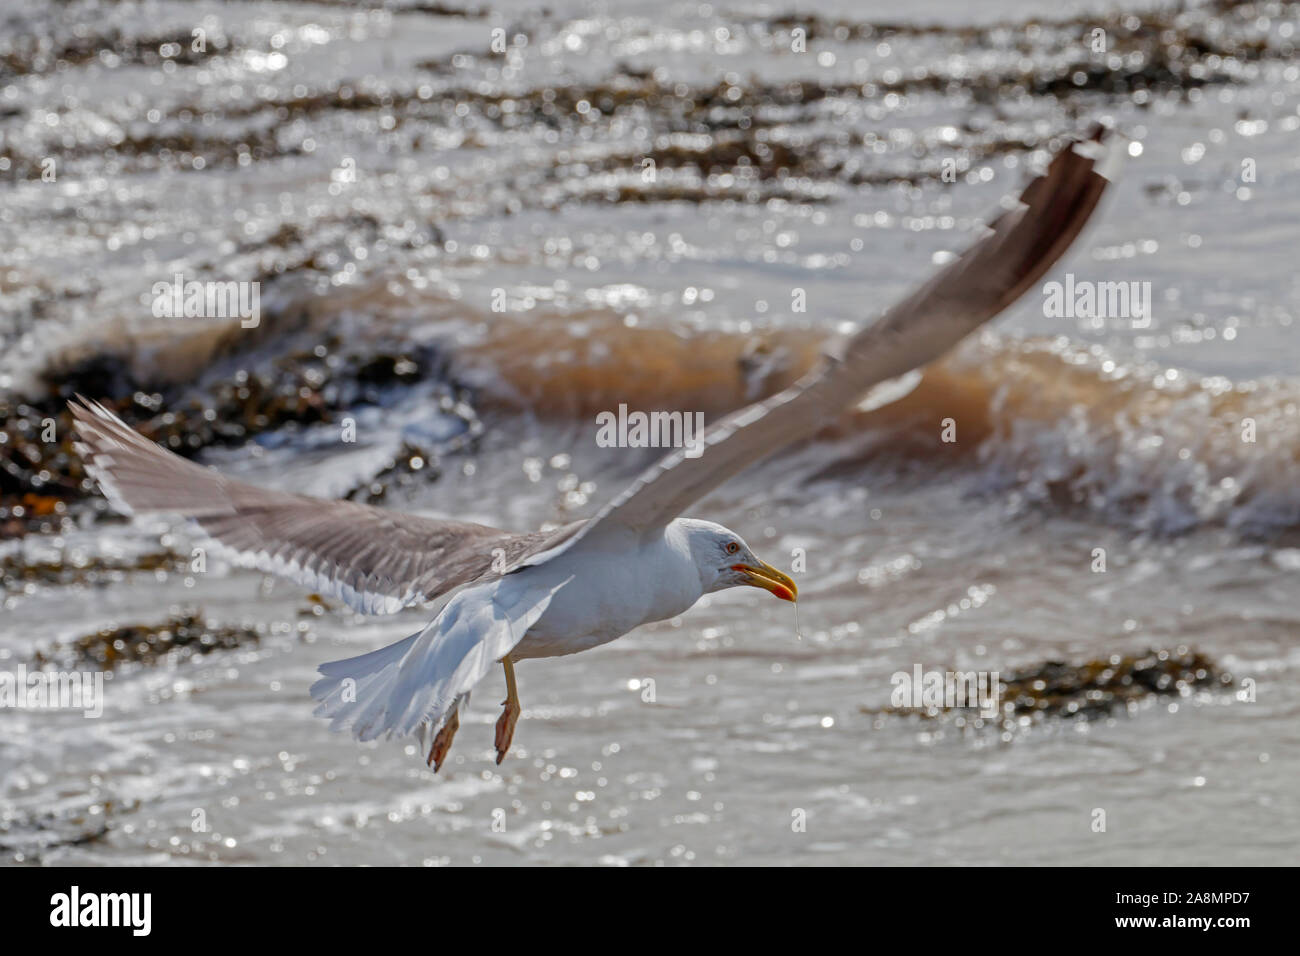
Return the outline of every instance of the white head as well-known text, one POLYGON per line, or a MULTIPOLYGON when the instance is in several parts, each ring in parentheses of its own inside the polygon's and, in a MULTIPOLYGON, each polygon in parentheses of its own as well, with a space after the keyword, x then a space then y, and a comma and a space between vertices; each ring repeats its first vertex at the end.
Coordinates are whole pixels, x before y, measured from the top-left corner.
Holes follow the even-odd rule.
POLYGON ((697 519, 679 519, 673 523, 683 532, 693 560, 700 572, 704 594, 737 586, 752 586, 762 588, 787 601, 797 601, 798 587, 789 576, 760 560, 738 534, 716 523, 697 519))

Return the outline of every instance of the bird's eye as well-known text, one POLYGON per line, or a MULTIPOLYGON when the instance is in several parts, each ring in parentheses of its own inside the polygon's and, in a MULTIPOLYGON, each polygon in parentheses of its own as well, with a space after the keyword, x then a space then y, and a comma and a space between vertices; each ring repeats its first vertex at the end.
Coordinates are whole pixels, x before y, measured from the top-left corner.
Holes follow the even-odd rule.
POLYGON ((734 554, 738 552, 740 548, 739 544, 733 541, 728 543, 725 550, 729 554, 734 554))

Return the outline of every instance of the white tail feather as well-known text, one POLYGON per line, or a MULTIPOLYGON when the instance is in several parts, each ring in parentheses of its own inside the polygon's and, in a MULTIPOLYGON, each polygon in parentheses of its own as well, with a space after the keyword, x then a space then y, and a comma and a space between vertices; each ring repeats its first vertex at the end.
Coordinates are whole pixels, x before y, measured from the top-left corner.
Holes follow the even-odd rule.
POLYGON ((555 585, 539 583, 540 574, 521 572, 481 585, 472 586, 456 594, 424 630, 391 645, 357 657, 327 663, 318 668, 323 677, 311 687, 312 697, 321 702, 314 713, 331 719, 331 731, 350 729, 357 739, 363 740, 420 733, 427 727, 436 731, 458 703, 488 671, 514 648, 545 611, 554 593, 570 579, 555 585))

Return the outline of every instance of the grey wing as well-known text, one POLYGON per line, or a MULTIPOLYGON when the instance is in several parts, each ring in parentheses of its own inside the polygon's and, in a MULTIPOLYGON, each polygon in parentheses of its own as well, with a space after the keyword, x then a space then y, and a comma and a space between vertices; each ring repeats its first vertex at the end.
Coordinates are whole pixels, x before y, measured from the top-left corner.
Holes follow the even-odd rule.
POLYGON ((69 405, 77 423, 80 453, 112 504, 123 513, 170 513, 191 519, 233 563, 286 576, 366 613, 392 613, 503 569, 555 536, 547 533, 514 534, 484 525, 409 515, 348 501, 328 500, 271 490, 244 483, 180 457, 145 438, 99 404, 82 399, 69 405))
MULTIPOLYGON (((848 339, 839 350, 789 389, 738 411, 708 426, 701 455, 690 457, 678 449, 655 464, 566 543, 611 525, 638 530, 661 527, 736 473, 795 440, 873 388, 936 359, 1019 298, 1064 254, 1095 210, 1108 180, 1097 168, 1106 151, 1101 147, 1105 132, 1098 127, 1089 141, 1069 146, 1055 156, 1046 172, 1029 183, 1015 203, 990 225, 989 231, 960 257, 886 312, 878 321, 848 339)), ((524 563, 544 560, 540 554, 524 563)))

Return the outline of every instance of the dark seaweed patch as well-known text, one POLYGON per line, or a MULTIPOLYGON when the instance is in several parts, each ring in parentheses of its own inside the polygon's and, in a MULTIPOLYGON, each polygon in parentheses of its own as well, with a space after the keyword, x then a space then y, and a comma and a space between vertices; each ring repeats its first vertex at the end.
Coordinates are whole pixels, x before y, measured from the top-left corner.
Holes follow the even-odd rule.
POLYGON ((210 623, 196 612, 187 612, 169 618, 158 624, 136 624, 104 629, 36 653, 33 658, 33 665, 40 668, 55 667, 69 670, 88 667, 103 670, 111 670, 123 664, 156 664, 174 654, 183 658, 208 654, 214 651, 235 649, 260 640, 262 631, 254 628, 210 623))
MULTIPOLYGON (((911 26, 838 20, 790 14, 749 21, 748 30, 778 44, 796 26, 806 31, 810 43, 830 39, 846 43, 880 42, 896 36, 929 36, 957 51, 1002 50, 1021 53, 1017 66, 988 71, 914 70, 867 83, 763 82, 735 77, 700 86, 673 82, 628 65, 598 83, 557 85, 507 92, 472 83, 398 90, 372 80, 343 81, 317 89, 219 105, 184 103, 154 125, 129 124, 121 141, 51 146, 52 155, 193 169, 197 157, 208 167, 300 154, 302 141, 276 132, 322 114, 383 111, 392 117, 394 131, 411 122, 440 126, 486 124, 510 131, 539 127, 571 131, 607 125, 611 118, 637 110, 656 132, 714 133, 770 125, 806 124, 819 118, 823 100, 876 100, 885 95, 939 94, 994 107, 1026 96, 1055 99, 1072 115, 1087 109, 1098 95, 1110 100, 1130 98, 1143 107, 1156 95, 1183 95, 1196 88, 1247 80, 1246 63, 1294 57, 1295 44, 1255 29, 1256 6, 1219 0, 1190 12, 1183 6, 1137 14, 1116 12, 1051 21, 1033 19, 978 27, 911 26), (1107 52, 1094 55, 1087 40, 1093 29, 1106 30, 1107 52)), ((454 78, 493 59, 486 51, 457 53, 418 65, 428 74, 454 78)), ((0 153, 16 176, 39 177, 41 157, 0 153)), ((160 43, 122 38, 123 55, 144 57, 160 43)), ((443 15, 470 15, 471 11, 418 10, 443 15)), ((87 41, 91 53, 111 38, 87 41)), ((407 145, 417 151, 422 137, 416 132, 407 145)), ((633 190, 626 201, 645 201, 633 190)), ((760 154, 756 168, 770 165, 760 154)))
POLYGON ((128 563, 101 559, 83 561, 71 558, 39 561, 21 560, 13 555, 0 560, 0 590, 15 591, 31 585, 54 587, 73 585, 105 585, 133 573, 167 573, 184 570, 188 564, 182 556, 168 552, 156 552, 139 556, 128 563))
MULTIPOLYGON (((427 380, 446 381, 447 367, 442 354, 430 347, 375 347, 364 351, 348 348, 339 336, 333 335, 309 349, 293 351, 190 392, 130 379, 122 364, 102 355, 47 373, 48 397, 37 402, 12 402, 0 396, 0 539, 35 531, 47 533, 62 529, 71 503, 100 498, 74 447, 75 434, 65 402, 77 393, 97 398, 149 438, 188 458, 206 447, 238 445, 260 434, 287 426, 338 421, 343 411, 384 402, 388 390, 427 380), (54 441, 43 441, 52 420, 54 441)), ((466 434, 476 435, 480 429, 465 390, 447 383, 441 402, 444 411, 464 420, 466 434)), ((434 459, 433 451, 413 449, 427 463, 434 459)), ((424 474, 426 480, 439 473, 433 468, 424 474)))
POLYGON ((1116 654, 1078 664, 1054 660, 1010 674, 1000 681, 1001 716, 990 720, 980 717, 977 710, 941 707, 918 711, 910 707, 860 708, 862 713, 877 715, 918 715, 925 720, 947 720, 960 727, 998 726, 1007 731, 1051 719, 1095 720, 1134 710, 1143 702, 1155 698, 1188 696, 1196 692, 1229 689, 1235 682, 1231 674, 1220 669, 1209 656, 1182 646, 1172 649, 1155 649, 1133 654, 1116 654))
POLYGON ((106 65, 131 65, 158 66, 165 62, 188 66, 228 52, 230 41, 220 34, 206 37, 198 50, 191 34, 140 36, 124 36, 118 29, 101 34, 87 33, 54 40, 33 35, 16 34, 0 50, 0 82, 14 77, 55 72, 69 66, 76 66, 96 60, 106 65))
POLYGON ((1185 648, 1150 650, 1140 654, 1116 655, 1078 665, 1060 661, 1050 661, 1031 669, 1012 674, 1001 685, 1005 713, 1010 707, 1010 716, 1037 715, 1094 719, 1107 716, 1151 696, 1180 696, 1195 691, 1231 687, 1235 681, 1230 674, 1221 670, 1208 656, 1185 648))

